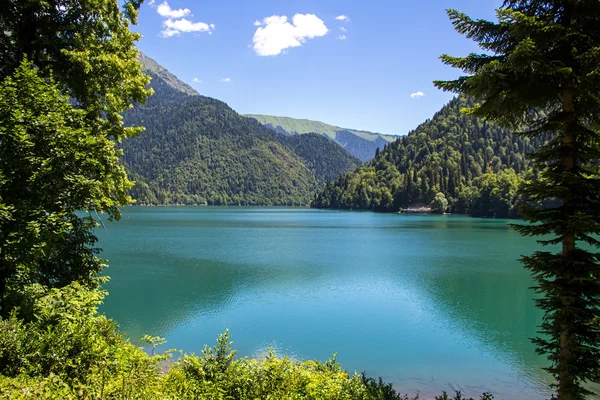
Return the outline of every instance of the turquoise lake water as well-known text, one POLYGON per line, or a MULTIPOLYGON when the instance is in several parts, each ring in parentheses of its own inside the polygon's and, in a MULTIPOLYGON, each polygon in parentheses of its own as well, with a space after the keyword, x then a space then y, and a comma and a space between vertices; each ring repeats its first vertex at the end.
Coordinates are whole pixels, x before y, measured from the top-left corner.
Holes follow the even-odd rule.
POLYGON ((167 346, 199 353, 204 344, 214 345, 217 335, 229 327, 239 356, 262 356, 270 346, 280 353, 303 359, 327 359, 335 352, 344 368, 382 377, 402 392, 427 398, 444 391, 461 390, 472 397, 489 390, 499 399, 547 399, 548 376, 540 370, 545 360, 536 354, 528 338, 535 336, 542 313, 533 306, 532 280, 517 260, 539 248, 534 240, 523 238, 508 226, 509 220, 478 219, 460 216, 405 215, 284 208, 141 207, 125 209, 122 220, 98 231, 102 256, 109 259, 111 282, 105 286, 111 292, 101 310, 116 320, 134 341, 144 334, 168 338, 167 346))

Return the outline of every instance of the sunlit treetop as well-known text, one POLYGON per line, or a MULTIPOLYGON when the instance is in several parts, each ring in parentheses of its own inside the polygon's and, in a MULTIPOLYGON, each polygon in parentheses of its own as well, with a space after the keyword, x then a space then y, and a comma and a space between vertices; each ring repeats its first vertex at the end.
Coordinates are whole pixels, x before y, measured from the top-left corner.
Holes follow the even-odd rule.
POLYGON ((130 26, 136 22, 141 0, 129 0, 121 7, 118 0, 0 0, 0 46, 3 50, 0 54, 0 79, 10 75, 19 67, 25 57, 47 77, 51 76, 64 93, 70 96, 78 107, 85 109, 91 122, 95 121, 95 129, 118 140, 136 134, 140 128, 123 128, 120 113, 131 107, 131 103, 143 102, 151 92, 146 87, 150 79, 140 71, 137 48, 134 43, 140 39, 140 34, 130 31, 130 26))

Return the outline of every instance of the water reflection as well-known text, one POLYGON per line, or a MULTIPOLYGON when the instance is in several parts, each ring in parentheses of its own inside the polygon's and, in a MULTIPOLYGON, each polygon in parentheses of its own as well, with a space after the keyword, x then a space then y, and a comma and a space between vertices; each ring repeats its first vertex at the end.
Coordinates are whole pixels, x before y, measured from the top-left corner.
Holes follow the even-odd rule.
POLYGON ((502 398, 542 398, 546 377, 540 371, 541 358, 536 357, 528 338, 534 335, 541 316, 532 304, 531 280, 515 259, 535 249, 534 241, 523 240, 502 221, 440 216, 408 216, 361 213, 235 208, 176 208, 144 209, 127 209, 124 220, 100 234, 106 257, 111 259, 109 297, 103 310, 119 322, 134 338, 146 333, 168 337, 169 345, 197 352, 204 343, 213 343, 217 333, 229 326, 241 355, 253 355, 271 344, 299 357, 324 359, 337 351, 345 368, 363 369, 397 383, 405 391, 426 395, 443 390, 462 389, 473 395, 484 390, 492 390, 502 398))

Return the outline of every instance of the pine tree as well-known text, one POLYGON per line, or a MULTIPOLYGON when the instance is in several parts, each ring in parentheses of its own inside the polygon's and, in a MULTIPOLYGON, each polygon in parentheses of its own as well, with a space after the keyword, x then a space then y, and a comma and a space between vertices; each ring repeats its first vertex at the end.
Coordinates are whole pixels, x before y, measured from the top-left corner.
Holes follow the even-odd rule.
POLYGON ((585 388, 586 382, 600 382, 600 329, 594 322, 600 315, 600 254, 591 250, 600 246, 597 236, 600 232, 600 177, 595 160, 600 159, 600 3, 596 0, 506 0, 497 12, 498 22, 475 20, 454 10, 447 11, 456 30, 479 44, 485 53, 461 57, 441 56, 444 63, 462 70, 467 74, 453 81, 436 81, 436 86, 448 91, 467 94, 481 100, 480 104, 464 112, 503 125, 529 137, 543 137, 547 141, 532 158, 540 173, 538 178, 523 190, 530 202, 548 205, 524 209, 525 217, 531 224, 516 227, 524 235, 544 237, 538 242, 550 247, 549 251, 540 251, 522 258, 525 267, 531 271, 537 283, 536 291, 543 296, 536 303, 545 313, 540 332, 543 336, 534 339, 539 353, 547 355, 552 365, 547 369, 557 380, 556 386, 560 400, 582 399, 593 393, 585 388), (552 252, 552 246, 562 246, 560 251, 552 252))

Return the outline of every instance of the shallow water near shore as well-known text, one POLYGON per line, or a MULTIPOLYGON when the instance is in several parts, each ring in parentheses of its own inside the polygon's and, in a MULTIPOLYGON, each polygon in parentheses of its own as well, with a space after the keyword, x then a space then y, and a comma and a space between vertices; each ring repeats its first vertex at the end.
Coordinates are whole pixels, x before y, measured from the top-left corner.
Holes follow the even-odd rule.
POLYGON ((205 207, 126 207, 122 220, 98 230, 103 257, 109 259, 111 282, 105 285, 110 294, 100 310, 116 320, 133 340, 145 334, 167 338, 167 347, 199 353, 204 344, 214 345, 217 335, 229 327, 239 356, 263 355, 271 346, 280 353, 303 359, 326 359, 337 353, 339 362, 348 370, 363 371, 393 383, 398 391, 427 398, 445 391, 461 390, 471 397, 488 390, 498 399, 548 399, 548 376, 540 370, 545 360, 536 354, 529 338, 535 336, 542 313, 534 307, 531 277, 516 260, 540 248, 533 239, 523 238, 509 226, 510 221, 446 215, 409 215, 315 210, 299 208, 205 207))

